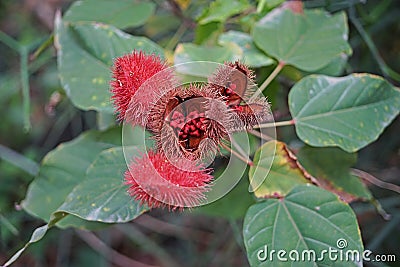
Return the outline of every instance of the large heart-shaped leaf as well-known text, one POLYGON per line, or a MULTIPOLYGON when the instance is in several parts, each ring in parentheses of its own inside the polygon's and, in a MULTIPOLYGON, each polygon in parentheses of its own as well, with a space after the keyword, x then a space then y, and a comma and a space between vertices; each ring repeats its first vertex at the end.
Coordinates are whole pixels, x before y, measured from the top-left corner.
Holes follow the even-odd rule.
POLYGON ((251 67, 258 67, 267 66, 273 64, 275 60, 273 60, 267 56, 254 45, 253 41, 251 36, 243 32, 233 31, 229 31, 220 35, 218 40, 219 44, 223 46, 229 43, 233 43, 240 47, 242 51, 242 56, 241 60, 251 67))
MULTIPOLYGON (((97 228, 100 224, 80 219, 102 222, 117 222, 131 220, 145 210, 132 201, 123 190, 127 189, 123 185, 123 171, 127 168, 121 148, 121 135, 125 146, 144 147, 144 140, 149 135, 142 128, 126 126, 121 133, 121 128, 113 128, 104 132, 92 131, 83 134, 70 142, 59 145, 56 149, 47 154, 41 165, 39 174, 30 185, 26 196, 22 203, 23 208, 29 213, 49 222, 50 217, 56 213, 70 214, 58 223, 58 227, 66 227, 97 228), (98 210, 98 206, 102 203, 103 209, 98 210), (119 209, 112 209, 116 205, 119 209)), ((138 151, 135 149, 125 149, 126 156, 132 157, 138 151)), ((153 145, 149 141, 147 145, 153 145)))
POLYGON ((347 204, 339 200, 335 194, 311 185, 296 186, 284 199, 269 199, 254 205, 250 207, 245 217, 243 229, 244 240, 248 259, 251 266, 358 266, 363 265, 360 261, 362 254, 363 246, 355 214, 347 204), (345 255, 343 259, 330 257, 327 251, 332 251, 337 256, 340 252, 345 255), (351 256, 357 253, 360 257, 357 261, 351 260, 351 256), (276 252, 271 254, 272 250, 276 252))
MULTIPOLYGON (((26 245, 15 254, 4 266, 9 266, 18 258, 29 245, 42 239, 48 230, 55 225, 62 228, 71 227, 94 229, 105 227, 106 223, 125 222, 133 219, 148 210, 134 201, 127 195, 123 180, 123 170, 127 168, 121 146, 121 128, 113 128, 103 132, 93 131, 87 132, 70 142, 59 145, 56 149, 47 154, 43 161, 38 175, 30 185, 26 196, 22 203, 22 207, 29 213, 48 222, 34 231, 31 238, 26 245)), ((127 139, 124 143, 139 145, 143 145, 143 130, 127 128, 124 134, 127 139)))
MULTIPOLYGON (((83 134, 79 137, 70 142, 62 144, 52 151, 48 153, 42 162, 38 176, 33 181, 29 187, 25 198, 22 202, 22 206, 27 212, 48 222, 53 212, 58 210, 72 190, 77 185, 85 179, 86 171, 89 166, 101 151, 112 147, 116 145, 121 146, 121 128, 114 128, 104 132, 91 131, 83 134)), ((59 222, 59 224, 66 223, 70 226, 82 227, 83 220, 76 220, 68 222, 68 217, 59 222)))
POLYGON ((381 77, 368 74, 354 74, 344 77, 336 78, 320 75, 311 75, 298 82, 289 93, 289 108, 294 120, 297 134, 307 144, 320 147, 325 146, 337 146, 349 152, 354 152, 377 139, 387 125, 400 113, 400 91, 395 88, 381 77))
MULTIPOLYGON (((117 223, 126 222, 132 220, 147 210, 147 208, 141 205, 128 195, 127 188, 124 184, 123 177, 127 168, 122 147, 115 147, 102 151, 88 168, 86 176, 69 194, 62 205, 57 210, 75 215, 86 220, 113 223, 117 223)), ((132 150, 138 154, 139 149, 135 147, 131 147, 132 150)))
POLYGON ((87 0, 83 1, 75 1, 64 15, 64 21, 74 22, 85 21, 95 21, 113 25, 119 28, 122 28, 139 26, 145 23, 148 18, 154 13, 155 8, 155 4, 151 2, 137 2, 126 0, 113 1, 105 0, 87 0))
POLYGON ((371 200, 372 198, 371 192, 368 189, 358 177, 351 175, 350 168, 356 164, 357 156, 355 153, 349 154, 338 148, 318 148, 306 146, 299 150, 298 154, 297 154, 299 161, 306 170, 314 177, 318 179, 318 184, 322 187, 337 194, 343 201, 350 202, 356 200, 371 200))
POLYGON ((136 49, 162 56, 164 51, 155 43, 144 37, 137 37, 127 34, 112 26, 99 23, 87 22, 71 23, 62 21, 58 16, 56 22, 56 44, 58 55, 58 68, 62 86, 74 105, 84 110, 91 110, 102 111, 112 113, 113 109, 110 101, 109 82, 111 78, 111 73, 110 68, 114 58, 131 52, 136 49))
MULTIPOLYGON (((348 59, 348 55, 344 53, 337 56, 326 65, 322 68, 315 71, 313 72, 316 74, 321 74, 331 76, 338 76, 342 74, 345 68, 348 59)), ((306 73, 309 74, 311 73, 306 73)))
POLYGON ((289 150, 284 143, 276 141, 269 141, 262 146, 256 151, 253 162, 255 166, 251 166, 249 170, 249 176, 252 192, 253 190, 256 197, 262 198, 274 196, 284 196, 297 185, 301 184, 305 184, 310 182, 309 178, 298 163, 296 158, 289 150))
POLYGON ((297 14, 288 9, 278 8, 270 12, 255 25, 252 34, 254 41, 259 48, 269 55, 280 61, 306 71, 314 71, 322 68, 332 61, 333 59, 342 54, 351 54, 351 48, 347 42, 348 34, 347 18, 344 12, 339 12, 332 16, 328 13, 324 11, 316 9, 312 10, 304 10, 304 14, 297 14))

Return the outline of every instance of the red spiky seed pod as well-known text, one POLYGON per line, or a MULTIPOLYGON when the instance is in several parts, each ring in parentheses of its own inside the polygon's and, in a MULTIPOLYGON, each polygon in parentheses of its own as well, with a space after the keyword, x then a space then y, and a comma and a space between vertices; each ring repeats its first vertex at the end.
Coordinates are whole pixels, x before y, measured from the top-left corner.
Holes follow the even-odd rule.
POLYGON ((158 150, 162 150, 172 157, 178 157, 183 156, 190 160, 194 160, 202 157, 206 153, 211 153, 215 152, 222 138, 226 138, 232 124, 232 113, 227 107, 221 95, 210 87, 204 85, 203 87, 191 84, 186 88, 175 88, 159 99, 157 103, 150 112, 147 128, 151 130, 154 134, 158 150), (201 142, 206 139, 211 139, 206 142, 201 142))
MULTIPOLYGON (((158 80, 171 81, 171 84, 173 79, 171 72, 165 71, 168 66, 159 56, 146 54, 141 51, 133 51, 132 53, 116 58, 112 70, 112 75, 113 79, 110 83, 112 96, 111 98, 114 104, 116 113, 118 113, 118 118, 120 121, 125 120, 138 124, 143 124, 139 118, 143 117, 142 114, 137 113, 145 112, 150 106, 146 104, 151 103, 148 93, 144 90, 138 91, 143 84, 158 73, 164 73, 163 77, 159 77, 158 80), (132 105, 140 106, 140 108, 132 112, 131 111, 128 117, 127 111, 131 108, 132 105), (136 94, 136 103, 132 104, 132 99, 136 94)), ((161 88, 152 82, 146 87, 151 87, 150 94, 151 95, 156 95, 161 88)))
POLYGON ((131 196, 142 204, 146 205, 150 208, 167 208, 170 210, 181 210, 186 207, 193 207, 201 204, 205 199, 205 194, 209 189, 209 184, 212 178, 209 169, 204 169, 201 165, 197 165, 193 162, 189 161, 177 160, 171 163, 164 154, 159 152, 149 151, 148 154, 141 155, 143 157, 134 158, 128 169, 125 173, 125 184, 129 186, 128 192, 131 196))
POLYGON ((255 125, 266 120, 269 116, 268 103, 264 97, 253 97, 256 88, 254 80, 254 73, 244 64, 237 61, 235 62, 227 62, 219 68, 216 71, 208 80, 209 86, 220 92, 220 93, 224 98, 226 105, 238 115, 244 127, 242 129, 239 124, 237 128, 239 130, 244 130, 244 128, 251 128, 255 125))

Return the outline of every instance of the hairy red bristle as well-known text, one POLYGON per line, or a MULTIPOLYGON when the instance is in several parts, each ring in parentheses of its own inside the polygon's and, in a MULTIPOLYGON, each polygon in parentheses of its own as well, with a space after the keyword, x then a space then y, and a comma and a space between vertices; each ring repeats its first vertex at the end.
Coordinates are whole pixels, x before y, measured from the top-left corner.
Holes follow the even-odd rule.
POLYGON ((137 92, 141 85, 157 73, 167 68, 166 63, 159 57, 155 55, 147 55, 141 51, 134 51, 131 53, 115 59, 112 69, 112 75, 113 79, 111 82, 111 87, 112 98, 119 120, 124 120, 132 98, 137 92))
POLYGON ((128 193, 137 200, 151 208, 163 207, 172 210, 178 209, 180 210, 186 207, 191 207, 199 205, 205 198, 204 193, 208 191, 208 185, 212 178, 208 170, 190 161, 177 161, 172 164, 164 154, 157 152, 151 151, 146 155, 143 154, 141 158, 135 158, 125 173, 125 181, 129 188, 128 193))

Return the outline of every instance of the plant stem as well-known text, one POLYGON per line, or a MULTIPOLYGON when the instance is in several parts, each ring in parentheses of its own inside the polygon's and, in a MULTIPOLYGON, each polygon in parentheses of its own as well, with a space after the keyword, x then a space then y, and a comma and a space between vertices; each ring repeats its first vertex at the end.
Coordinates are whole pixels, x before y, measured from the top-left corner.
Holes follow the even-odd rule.
POLYGON ((20 51, 20 44, 11 37, 5 33, 1 31, 0 32, 0 42, 4 43, 6 45, 10 48, 18 52, 20 51))
POLYGON ((170 267, 178 267, 181 265, 173 258, 172 258, 164 248, 160 246, 146 235, 140 231, 137 227, 132 224, 122 224, 114 226, 134 243, 139 246, 145 251, 151 254, 158 259, 158 261, 163 263, 163 266, 170 267))
POLYGON ((232 153, 234 155, 241 160, 250 166, 254 166, 254 163, 248 158, 246 158, 239 153, 235 151, 228 146, 222 143, 221 142, 221 146, 232 153))
POLYGON ((23 105, 24 125, 24 129, 27 133, 31 128, 30 115, 30 92, 29 83, 28 62, 28 48, 24 46, 20 48, 20 57, 21 55, 20 63, 21 81, 22 89, 23 105))
POLYGON ((390 190, 399 194, 400 194, 400 186, 390 183, 382 181, 370 174, 364 171, 357 169, 352 168, 351 170, 351 174, 356 176, 373 184, 381 188, 385 189, 390 190))
POLYGON ((182 23, 177 30, 172 38, 171 38, 166 47, 165 50, 170 51, 168 50, 173 50, 176 45, 185 32, 186 32, 187 28, 186 24, 182 23))
POLYGON ((18 236, 19 234, 19 232, 17 228, 5 217, 1 214, 0 215, 0 226, 1 224, 10 231, 13 235, 18 236))
POLYGON ((282 61, 281 60, 272 72, 262 84, 252 97, 256 97, 263 92, 266 87, 271 83, 280 72, 283 68, 285 66, 285 62, 282 61))
POLYGON ((15 151, 7 147, 0 144, 0 158, 21 169, 33 176, 37 175, 39 171, 39 164, 38 164, 34 161, 15 151))
POLYGON ((139 262, 128 257, 116 251, 108 246, 94 234, 88 231, 80 230, 76 229, 75 231, 77 235, 91 247, 101 255, 116 265, 122 267, 134 266, 141 267, 156 267, 153 265, 149 265, 139 262))
POLYGON ((248 131, 247 129, 247 132, 257 137, 266 141, 270 141, 274 140, 273 138, 267 135, 253 129, 249 129, 248 131))
POLYGON ((368 47, 373 57, 374 57, 377 62, 379 67, 385 76, 387 76, 399 82, 400 82, 400 74, 393 70, 385 63, 383 59, 380 55, 378 50, 375 45, 372 39, 365 30, 354 14, 354 9, 353 12, 350 12, 350 20, 357 30, 364 41, 368 47))
POLYGON ((31 62, 32 61, 36 59, 40 54, 53 44, 54 38, 54 34, 51 34, 35 51, 30 57, 31 62))
POLYGON ((29 52, 29 47, 21 45, 15 40, 0 30, 0 41, 12 49, 18 52, 20 56, 20 66, 21 80, 23 104, 23 108, 24 128, 25 131, 29 131, 31 129, 30 116, 30 106, 29 81, 28 64, 29 60, 28 56, 29 52))
POLYGON ((182 11, 180 7, 175 0, 167 0, 167 1, 171 8, 171 12, 176 16, 181 19, 183 24, 185 24, 185 27, 192 29, 194 29, 196 26, 196 22, 191 18, 185 16, 182 11))
POLYGON ((176 237, 176 238, 180 238, 185 240, 189 240, 192 242, 197 242, 203 244, 207 244, 212 235, 211 233, 201 230, 171 223, 159 219, 147 214, 144 214, 134 220, 135 224, 139 225, 159 234, 176 237))
POLYGON ((254 126, 254 128, 268 128, 284 126, 294 125, 295 123, 296 122, 292 119, 293 120, 285 121, 275 122, 262 124, 254 126))

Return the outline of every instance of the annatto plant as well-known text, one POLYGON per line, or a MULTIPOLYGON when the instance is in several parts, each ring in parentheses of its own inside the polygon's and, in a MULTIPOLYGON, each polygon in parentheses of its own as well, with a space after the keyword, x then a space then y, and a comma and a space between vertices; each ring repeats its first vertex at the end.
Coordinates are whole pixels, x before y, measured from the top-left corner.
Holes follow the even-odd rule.
MULTIPOLYGON (((53 150, 43 159, 39 173, 30 185, 21 206, 28 213, 45 221, 45 225, 36 229, 29 242, 3 266, 12 265, 30 243, 39 241, 52 226, 90 229, 131 221, 151 209, 163 209, 168 212, 202 212, 243 219, 243 239, 250 266, 362 266, 370 254, 365 254, 360 230, 354 213, 349 204, 354 201, 365 201, 380 206, 362 180, 376 180, 363 170, 351 169, 357 158, 357 151, 374 142, 398 114, 400 106, 400 90, 380 76, 364 73, 342 74, 352 50, 348 42, 348 28, 346 12, 329 13, 322 9, 306 9, 301 1, 259 1, 256 7, 246 0, 227 1, 215 0, 197 18, 196 43, 177 43, 173 57, 169 52, 192 21, 182 15, 186 4, 171 1, 174 12, 185 21, 165 49, 147 38, 135 36, 119 30, 143 25, 156 10, 153 2, 86 0, 73 3, 63 16, 57 13, 55 21, 54 44, 57 50, 58 70, 62 86, 73 105, 83 110, 95 110, 101 119, 116 115, 109 124, 100 124, 100 130, 91 130, 53 150), (267 89, 279 74, 292 82, 288 95, 289 119, 275 122, 269 105, 274 102, 267 89), (274 128, 283 126, 294 127, 299 140, 293 143, 281 141, 274 128), (235 191, 235 197, 230 192, 241 179, 248 183, 235 191), (233 21, 233 31, 223 27, 232 16, 239 19, 233 21), (263 77, 269 74, 257 89, 255 73, 263 77)), ((392 71, 393 81, 400 81, 392 71)))

